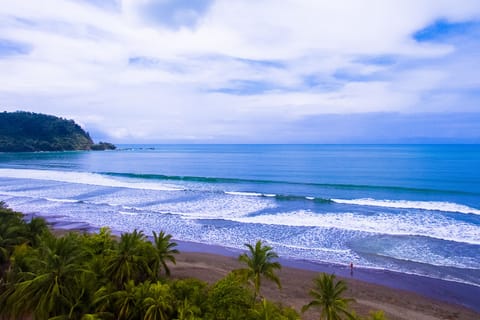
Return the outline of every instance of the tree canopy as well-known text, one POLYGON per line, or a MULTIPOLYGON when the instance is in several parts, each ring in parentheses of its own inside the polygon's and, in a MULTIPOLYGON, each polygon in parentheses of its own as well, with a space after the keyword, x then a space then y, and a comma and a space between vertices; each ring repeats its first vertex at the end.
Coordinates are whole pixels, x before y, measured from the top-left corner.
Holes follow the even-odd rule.
POLYGON ((4 112, 0 113, 0 152, 23 152, 46 151, 96 150, 115 149, 114 145, 107 143, 94 144, 89 134, 86 132, 77 124, 73 120, 69 120, 50 115, 20 111, 15 112, 4 112))
MULTIPOLYGON (((103 228, 97 233, 81 233, 70 232, 56 237, 43 219, 27 217, 8 208, 4 202, 0 201, 0 319, 60 319, 83 320, 89 319, 200 320, 265 320, 269 319, 288 320, 297 320, 301 317, 295 309, 264 298, 255 299, 260 290, 260 275, 279 284, 278 278, 274 272, 280 268, 272 248, 259 241, 255 245, 248 245, 250 252, 241 256, 240 261, 247 262, 247 268, 233 271, 212 285, 195 278, 177 279, 170 278, 166 263, 175 263, 176 243, 171 241, 172 236, 161 231, 153 233, 152 243, 143 232, 137 230, 114 237, 108 228, 103 228), (251 286, 252 280, 258 286, 251 286)), ((328 314, 328 319, 386 319, 381 312, 374 313, 368 318, 357 317, 350 313, 347 304, 351 300, 342 296, 347 286, 341 281, 336 281, 334 276, 323 275, 317 279, 311 293, 314 300, 305 307, 319 306, 322 320, 328 314)))

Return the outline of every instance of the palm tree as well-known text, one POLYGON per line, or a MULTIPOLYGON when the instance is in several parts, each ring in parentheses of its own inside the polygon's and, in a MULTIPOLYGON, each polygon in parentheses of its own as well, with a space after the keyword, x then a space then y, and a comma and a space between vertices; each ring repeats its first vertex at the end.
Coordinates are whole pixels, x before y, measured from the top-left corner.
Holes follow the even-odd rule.
POLYGON ((15 246, 25 242, 23 238, 24 230, 23 226, 19 224, 9 223, 0 222, 0 269, 1 267, 0 274, 1 274, 5 265, 9 263, 10 258, 14 250, 15 246))
POLYGON ((97 256, 102 258, 114 249, 115 245, 115 241, 112 235, 110 228, 106 227, 101 227, 98 233, 91 234, 87 233, 83 235, 84 239, 85 246, 91 250, 93 255, 97 256))
POLYGON ((269 320, 277 318, 279 318, 278 309, 276 306, 264 298, 263 298, 261 303, 257 305, 255 309, 253 311, 254 314, 256 319, 263 320, 269 320))
POLYGON ((133 280, 130 280, 125 283, 123 290, 117 291, 112 294, 113 298, 115 302, 116 311, 116 315, 118 319, 137 319, 141 318, 139 313, 141 309, 140 304, 141 303, 138 298, 138 289, 133 280))
POLYGON ((95 316, 99 314, 110 314, 112 318, 114 318, 115 302, 116 302, 114 294, 117 290, 112 283, 107 283, 109 284, 104 285, 97 289, 93 295, 92 304, 94 311, 94 313, 90 315, 95 316))
POLYGON ((110 314, 106 313, 96 313, 94 314, 84 314, 81 318, 81 320, 101 320, 114 319, 114 316, 110 314))
POLYGON ((173 297, 170 288, 168 284, 163 284, 158 282, 150 285, 149 290, 149 296, 144 299, 144 307, 146 308, 145 313, 144 320, 162 320, 171 319, 171 317, 169 316, 173 309, 173 297))
POLYGON ((25 230, 26 232, 25 224, 20 214, 12 211, 6 207, 2 206, 2 202, 0 202, 0 267, 5 267, 5 265, 9 263, 9 260, 13 251, 16 246, 25 242, 25 230))
POLYGON ((197 317, 202 314, 202 310, 207 309, 205 296, 207 298, 209 289, 207 283, 195 278, 187 278, 185 279, 179 279, 169 283, 170 284, 172 293, 176 302, 177 316, 178 320, 185 320, 192 317, 197 317))
POLYGON ((182 304, 177 307, 177 318, 174 320, 195 320, 196 316, 200 314, 201 310, 199 306, 193 304, 186 298, 185 297, 182 304))
POLYGON ((336 281, 336 278, 334 274, 328 275, 323 273, 314 279, 314 283, 315 287, 309 293, 313 300, 302 308, 302 312, 304 312, 311 307, 317 307, 321 309, 320 319, 333 320, 341 320, 343 315, 349 319, 354 319, 354 317, 347 307, 349 303, 354 301, 354 299, 346 298, 342 297, 343 294, 347 289, 346 283, 342 280, 336 281))
POLYGON ((135 230, 131 233, 125 233, 121 235, 117 250, 112 251, 107 258, 105 271, 117 288, 121 289, 128 280, 134 280, 136 283, 148 277, 152 272, 148 264, 149 259, 152 254, 153 249, 151 244, 147 242, 144 234, 140 231, 135 230))
POLYGON ((206 302, 207 312, 204 318, 207 319, 228 319, 232 320, 241 319, 246 319, 249 312, 252 306, 253 297, 252 290, 246 287, 245 281, 239 277, 235 272, 231 272, 225 277, 216 282, 210 290, 208 290, 208 297, 206 302))
POLYGON ((261 278, 263 277, 276 283, 279 288, 281 288, 280 280, 274 271, 282 268, 279 262, 273 262, 273 260, 279 257, 273 250, 271 246, 263 245, 261 240, 258 240, 254 248, 251 244, 245 244, 249 250, 249 254, 244 253, 239 256, 239 261, 246 264, 248 268, 241 269, 240 271, 245 274, 247 278, 253 282, 254 288, 254 302, 259 293, 261 285, 261 278))
POLYGON ((90 272, 84 267, 85 253, 79 243, 77 235, 69 234, 61 238, 50 236, 44 237, 37 252, 29 259, 30 271, 19 272, 19 279, 7 301, 15 317, 27 313, 32 313, 36 318, 45 319, 55 316, 64 315, 72 316, 85 292, 80 286, 81 279, 90 272))
POLYGON ((162 231, 158 234, 153 230, 154 241, 153 243, 156 251, 155 268, 158 272, 157 277, 161 272, 160 265, 164 267, 165 272, 168 277, 170 274, 170 270, 166 263, 167 260, 176 265, 176 261, 174 255, 180 252, 176 249, 172 249, 177 246, 177 243, 170 241, 173 235, 166 234, 162 231))
POLYGON ((48 232, 50 232, 47 224, 45 220, 45 219, 38 217, 34 217, 27 223, 26 224, 26 237, 28 241, 32 247, 36 247, 39 245, 40 241, 40 237, 44 234, 48 232))

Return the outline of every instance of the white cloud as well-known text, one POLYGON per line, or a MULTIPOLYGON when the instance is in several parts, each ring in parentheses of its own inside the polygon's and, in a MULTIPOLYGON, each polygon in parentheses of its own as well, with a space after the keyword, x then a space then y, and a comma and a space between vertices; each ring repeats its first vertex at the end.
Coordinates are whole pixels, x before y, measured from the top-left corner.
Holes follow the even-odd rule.
MULTIPOLYGON (((0 44, 0 105, 9 110, 24 109, 73 117, 87 126, 101 128, 115 139, 190 140, 239 135, 245 130, 254 135, 258 124, 275 130, 275 123, 283 123, 314 115, 373 112, 456 111, 462 111, 462 90, 478 88, 479 83, 473 68, 455 58, 474 63, 478 60, 473 52, 478 46, 462 46, 454 42, 415 42, 412 34, 439 19, 457 22, 480 19, 480 1, 400 1, 372 0, 368 1, 222 0, 206 3, 201 9, 168 8, 180 14, 179 19, 152 24, 151 13, 144 9, 153 5, 151 0, 123 0, 118 10, 106 9, 78 1, 56 0, 32 1, 4 1, 0 3, 0 38, 26 44, 32 49, 28 54, 2 57, 0 44), (448 99, 426 98, 430 92, 438 92, 449 87, 448 99), (384 64, 371 62, 367 58, 390 56, 393 62, 384 64)), ((471 105, 465 105, 465 110, 471 111, 471 105)))

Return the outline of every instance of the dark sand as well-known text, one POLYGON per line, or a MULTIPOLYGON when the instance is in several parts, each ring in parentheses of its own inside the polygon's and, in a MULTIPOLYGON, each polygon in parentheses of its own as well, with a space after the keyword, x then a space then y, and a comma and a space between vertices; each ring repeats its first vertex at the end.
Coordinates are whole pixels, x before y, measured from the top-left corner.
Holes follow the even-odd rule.
MULTIPOLYGON (((334 273, 340 278, 346 281, 348 286, 347 297, 352 297, 357 301, 351 306, 357 314, 366 315, 372 310, 383 310, 388 319, 422 320, 447 319, 463 319, 480 320, 480 287, 435 279, 380 270, 362 269, 355 268, 351 275, 349 266, 344 266, 310 263, 312 262, 281 259, 283 268, 279 273, 282 285, 282 290, 278 289, 275 284, 264 281, 262 285, 262 294, 268 298, 293 307, 298 311, 302 306, 310 301, 308 294, 313 282, 313 278, 320 272, 334 273)), ((222 247, 204 245, 178 241, 181 253, 177 256, 177 265, 171 267, 172 275, 178 278, 195 277, 211 283, 215 282, 232 270, 243 267, 237 260, 240 251, 227 249, 222 247)), ((310 310, 303 315, 302 319, 318 319, 318 311, 310 310)))

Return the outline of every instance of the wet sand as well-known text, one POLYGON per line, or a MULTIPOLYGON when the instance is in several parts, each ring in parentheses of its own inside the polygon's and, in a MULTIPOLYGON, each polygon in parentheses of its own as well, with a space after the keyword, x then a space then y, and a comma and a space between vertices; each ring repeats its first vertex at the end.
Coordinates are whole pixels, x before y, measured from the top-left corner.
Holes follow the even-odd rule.
MULTIPOLYGON (((283 267, 279 274, 283 288, 279 291, 275 284, 264 281, 262 294, 271 299, 300 310, 303 305, 309 302, 308 292, 311 288, 314 278, 320 272, 332 273, 347 282, 348 288, 346 296, 354 298, 356 302, 351 306, 357 314, 366 315, 372 310, 383 310, 389 319, 403 319, 407 320, 422 319, 428 320, 439 319, 480 319, 480 287, 407 274, 378 270, 354 268, 352 274, 349 266, 323 264, 287 259, 279 259, 283 267)), ((177 258, 177 265, 172 267, 172 276, 180 278, 195 277, 211 283, 215 282, 232 270, 243 267, 238 263, 237 258, 241 251, 222 247, 178 241, 180 253, 177 258)), ((303 315, 301 319, 318 319, 318 311, 312 310, 303 315)))
MULTIPOLYGON (((372 310, 383 310, 388 319, 394 320, 398 319, 413 320, 454 319, 476 320, 480 319, 480 314, 466 307, 455 304, 429 298, 414 292, 398 289, 394 289, 386 286, 355 279, 355 270, 353 277, 339 277, 346 281, 348 286, 347 297, 352 297, 357 301, 351 306, 358 315, 366 315, 372 310)), ((188 252, 182 251, 177 257, 177 264, 171 268, 172 276, 176 278, 183 278, 194 277, 212 283, 223 277, 232 270, 242 267, 235 257, 202 252, 188 252)), ((313 278, 318 275, 318 271, 289 267, 285 265, 279 273, 282 285, 282 290, 277 289, 276 285, 267 281, 263 281, 261 294, 270 299, 292 307, 299 311, 303 305, 309 302, 308 292, 311 287, 313 278)), ((302 315, 302 320, 318 319, 318 311, 313 309, 302 315)), ((480 299, 479 291, 475 299, 480 299)))

